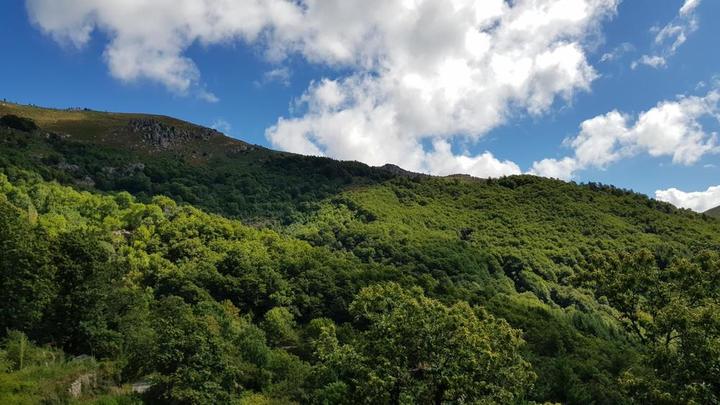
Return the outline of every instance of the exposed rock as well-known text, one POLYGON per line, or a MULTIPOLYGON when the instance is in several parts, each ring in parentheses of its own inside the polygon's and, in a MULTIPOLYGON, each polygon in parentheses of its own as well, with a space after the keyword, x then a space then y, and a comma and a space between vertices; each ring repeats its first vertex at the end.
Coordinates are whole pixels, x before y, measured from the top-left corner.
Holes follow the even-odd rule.
POLYGON ((226 151, 226 155, 229 156, 237 155, 249 151, 253 151, 262 148, 255 145, 251 145, 243 142, 239 142, 228 147, 226 151))
POLYGON ((94 187, 96 183, 95 182, 90 176, 85 176, 84 178, 77 180, 75 180, 75 184, 79 186, 88 187, 94 187))
POLYGON ((131 173, 137 171, 142 171, 145 169, 145 165, 143 163, 137 162, 139 163, 133 163, 129 164, 125 167, 125 171, 129 173, 131 173))
POLYGON ((138 163, 130 163, 125 166, 119 168, 110 166, 106 166, 101 169, 102 173, 111 176, 127 176, 135 174, 135 173, 144 171, 145 167, 146 167, 144 163, 136 162, 138 163))
POLYGON ((148 143, 156 148, 165 150, 192 141, 207 141, 213 137, 222 136, 220 132, 213 129, 198 127, 192 127, 182 128, 167 124, 159 120, 150 118, 131 120, 126 127, 130 132, 141 134, 144 142, 148 143))
POLYGON ((92 361, 95 359, 91 356, 86 354, 82 354, 72 358, 70 361, 72 363, 78 363, 83 362, 92 361))
POLYGON ((71 383, 68 389, 68 392, 71 397, 75 399, 79 398, 83 393, 83 392, 87 392, 93 389, 97 386, 97 375, 94 373, 90 373, 81 375, 71 383))
POLYGON ((62 162, 57 165, 60 170, 68 171, 71 172, 75 172, 79 171, 80 167, 78 165, 74 164, 69 164, 65 162, 62 162))
POLYGON ((150 382, 142 381, 138 381, 140 382, 133 383, 131 387, 131 389, 132 393, 136 393, 141 394, 145 392, 150 388, 153 386, 150 382))

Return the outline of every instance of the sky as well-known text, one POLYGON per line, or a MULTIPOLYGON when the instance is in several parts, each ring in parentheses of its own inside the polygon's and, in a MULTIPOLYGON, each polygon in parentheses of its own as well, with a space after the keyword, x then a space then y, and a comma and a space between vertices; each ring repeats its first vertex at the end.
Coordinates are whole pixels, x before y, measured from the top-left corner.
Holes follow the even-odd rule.
POLYGON ((637 191, 699 212, 720 205, 720 54, 717 41, 720 37, 720 0, 151 0, 14 0, 0 2, 0 99, 57 108, 84 107, 98 110, 165 114, 221 130, 230 136, 276 149, 381 165, 389 162, 410 170, 441 175, 465 173, 480 177, 527 173, 581 182, 600 182, 637 191))

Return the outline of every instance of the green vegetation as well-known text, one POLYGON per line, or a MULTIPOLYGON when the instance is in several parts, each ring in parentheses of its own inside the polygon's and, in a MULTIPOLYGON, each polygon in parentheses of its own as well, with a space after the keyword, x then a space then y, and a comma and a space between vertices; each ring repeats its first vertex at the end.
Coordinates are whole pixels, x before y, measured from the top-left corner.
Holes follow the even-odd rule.
POLYGON ((166 118, 79 111, 66 112, 0 104, 0 113, 30 118, 41 128, 28 131, 0 125, 0 291, 0 403, 283 403, 567 403, 576 404, 673 403, 702 404, 720 402, 720 221, 661 203, 631 192, 597 184, 580 185, 529 176, 485 180, 402 175, 356 163, 278 153, 219 137, 193 138, 193 126, 166 118), (133 119, 161 128, 176 124, 183 142, 163 139, 160 148, 143 133, 132 133, 133 119), (92 381, 75 397, 67 390, 75 381, 92 381), (228 145, 244 146, 238 153, 219 152, 228 145), (143 393, 132 393, 135 386, 148 388, 143 393))
POLYGON ((25 132, 30 132, 34 131, 38 129, 38 127, 33 120, 26 118, 15 116, 17 115, 8 114, 0 117, 0 125, 6 126, 10 128, 25 132))
POLYGON ((154 195, 166 195, 178 202, 191 204, 211 212, 242 219, 247 223, 270 225, 287 224, 316 209, 317 202, 349 187, 375 184, 393 177, 389 171, 371 168, 358 162, 340 162, 325 158, 317 158, 276 152, 235 140, 196 126, 166 117, 131 114, 110 114, 88 111, 60 111, 0 103, 0 115, 16 114, 31 118, 43 128, 32 135, 0 124, 0 165, 20 167, 40 174, 43 178, 88 190, 103 191, 127 191, 148 203, 154 195))
POLYGON ((705 212, 706 215, 713 217, 720 217, 720 207, 715 207, 705 212))

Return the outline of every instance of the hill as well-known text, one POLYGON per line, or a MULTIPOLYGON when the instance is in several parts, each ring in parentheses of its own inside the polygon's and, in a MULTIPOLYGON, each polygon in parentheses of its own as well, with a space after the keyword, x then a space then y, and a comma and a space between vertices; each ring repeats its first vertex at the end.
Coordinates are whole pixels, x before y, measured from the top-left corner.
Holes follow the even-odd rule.
POLYGON ((282 219, 287 220, 313 209, 313 203, 350 186, 376 183, 394 176, 394 171, 384 168, 373 168, 357 162, 340 162, 325 158, 317 158, 273 151, 228 137, 216 131, 167 117, 141 114, 122 114, 80 110, 55 110, 0 102, 0 116, 13 115, 29 118, 41 128, 31 136, 16 129, 0 126, 3 136, 0 146, 0 157, 5 165, 14 165, 41 173, 44 178, 89 190, 108 191, 127 191, 147 201, 153 195, 166 195, 177 201, 196 205, 210 211, 251 221, 276 223, 282 219))
POLYGON ((103 383, 80 398, 186 403, 234 402, 241 403, 400 403, 484 402, 489 403, 712 403, 718 401, 720 345, 720 221, 607 185, 568 183, 528 175, 485 180, 456 176, 444 178, 416 175, 395 167, 373 168, 357 163, 279 153, 223 137, 218 133, 165 117, 52 110, 6 105, 0 115, 12 114, 32 120, 0 128, 0 250, 8 253, 0 257, 0 330, 11 330, 0 352, 8 371, 0 376, 0 403, 21 391, 35 402, 63 393, 63 381, 90 373, 103 383), (59 349, 68 356, 92 355, 98 363, 47 362, 59 349), (148 381, 151 388, 140 397, 131 393, 128 383, 148 381), (23 362, 16 347, 29 347, 32 354, 23 362), (230 144, 246 149, 227 154, 230 144), (57 387, 60 393, 43 391, 42 386, 57 387))
POLYGON ((711 209, 705 212, 706 215, 713 217, 720 218, 720 206, 711 209))

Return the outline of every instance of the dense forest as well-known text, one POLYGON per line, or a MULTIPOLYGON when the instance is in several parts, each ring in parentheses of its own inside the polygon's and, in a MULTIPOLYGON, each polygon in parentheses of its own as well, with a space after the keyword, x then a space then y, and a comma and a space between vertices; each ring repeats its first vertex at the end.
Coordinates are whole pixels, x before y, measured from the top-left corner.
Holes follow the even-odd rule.
POLYGON ((462 176, 430 177, 397 170, 275 152, 228 138, 217 132, 165 117, 44 109, 0 103, 0 403, 196 404, 217 403, 256 404, 431 403, 720 404, 720 219, 679 209, 633 192, 599 184, 576 184, 525 175, 483 180, 462 176))

